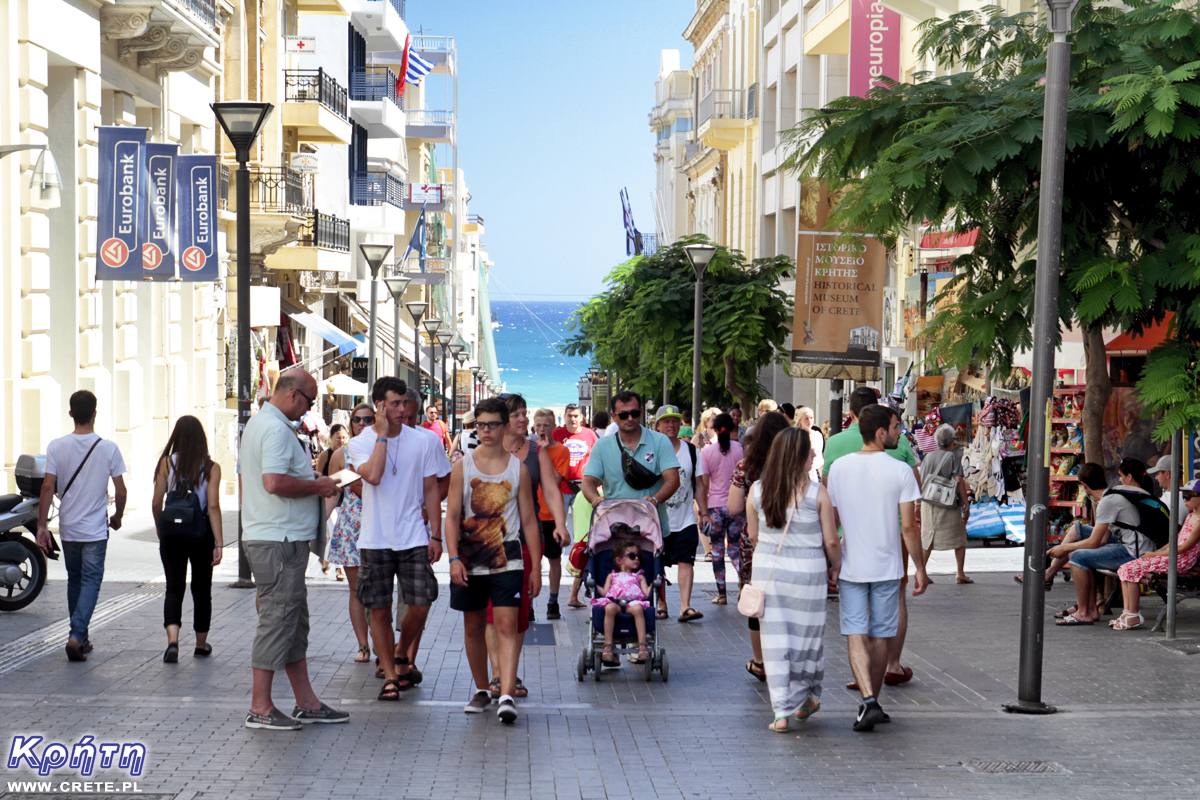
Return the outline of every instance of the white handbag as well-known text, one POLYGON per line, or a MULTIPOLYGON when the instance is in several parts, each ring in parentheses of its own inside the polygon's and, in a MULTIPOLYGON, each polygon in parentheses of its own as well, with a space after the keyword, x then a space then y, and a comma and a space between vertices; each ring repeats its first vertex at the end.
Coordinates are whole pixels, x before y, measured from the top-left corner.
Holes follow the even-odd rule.
MULTIPOLYGON (((737 606, 739 613, 751 618, 762 618, 765 613, 765 592, 761 589, 748 582, 740 589, 737 606)), ((785 539, 789 529, 795 507, 793 505, 789 510, 781 538, 775 554, 775 561, 768 576, 768 582, 770 582, 785 539)))

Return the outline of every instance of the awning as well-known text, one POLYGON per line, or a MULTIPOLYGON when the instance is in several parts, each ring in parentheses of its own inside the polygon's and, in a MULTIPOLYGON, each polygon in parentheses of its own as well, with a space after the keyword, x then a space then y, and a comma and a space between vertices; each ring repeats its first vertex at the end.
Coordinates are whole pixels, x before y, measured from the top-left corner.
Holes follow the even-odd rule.
POLYGON ((287 315, 306 328, 314 332, 331 345, 338 348, 339 355, 343 355, 353 352, 357 349, 358 343, 352 336, 324 318, 313 313, 286 298, 281 298, 281 308, 287 315))
POLYGON ((355 380, 343 373, 336 373, 324 381, 326 392, 332 394, 352 396, 368 396, 370 392, 366 384, 355 380))
MULTIPOLYGON (((395 336, 389 315, 382 315, 377 316, 377 337, 381 348, 395 354, 395 336)), ((365 332, 369 331, 370 315, 366 308, 354 299, 342 294, 340 298, 347 308, 351 317, 365 332)), ((411 363, 413 350, 411 338, 407 334, 410 329, 402 325, 400 348, 402 360, 411 363)), ((421 355, 418 367, 421 374, 428 376, 429 348, 421 344, 420 349, 421 355)), ((360 356, 366 356, 369 349, 364 336, 364 341, 356 341, 360 356)))
POLYGON ((1118 335, 1106 343, 1106 355, 1111 356, 1124 354, 1131 355, 1146 354, 1165 341, 1167 336, 1169 324, 1174 314, 1169 312, 1161 323, 1144 328, 1142 333, 1136 334, 1125 332, 1118 335))
POLYGON ((945 249, 963 247, 974 247, 979 235, 979 227, 963 232, 929 232, 924 234, 919 245, 919 249, 945 249))

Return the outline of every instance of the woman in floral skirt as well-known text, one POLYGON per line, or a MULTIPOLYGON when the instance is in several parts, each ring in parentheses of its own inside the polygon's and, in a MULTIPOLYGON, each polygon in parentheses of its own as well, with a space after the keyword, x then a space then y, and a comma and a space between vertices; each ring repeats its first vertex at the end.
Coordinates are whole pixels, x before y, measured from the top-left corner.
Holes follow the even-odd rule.
MULTIPOLYGON (((354 661, 366 664, 370 659, 366 610, 357 597, 357 585, 359 562, 358 540, 362 502, 362 481, 358 480, 344 488, 339 505, 336 497, 328 501, 327 512, 331 512, 336 505, 338 512, 329 547, 328 562, 344 568, 349 590, 349 615, 359 645, 354 661)), ((375 423, 375 411, 369 404, 360 403, 351 411, 350 432, 351 439, 375 423)), ((329 459, 329 474, 334 474, 344 468, 354 469, 354 465, 347 461, 346 447, 341 447, 329 459)))

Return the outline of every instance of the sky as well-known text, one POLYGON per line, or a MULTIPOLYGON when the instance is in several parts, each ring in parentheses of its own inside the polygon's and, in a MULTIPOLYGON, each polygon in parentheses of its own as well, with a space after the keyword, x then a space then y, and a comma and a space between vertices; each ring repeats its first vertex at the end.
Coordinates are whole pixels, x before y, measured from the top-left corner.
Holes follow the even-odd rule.
MULTIPOLYGON (((679 49, 682 69, 692 65, 692 47, 681 35, 694 13, 696 0, 605 0, 598 2, 527 0, 406 0, 406 18, 411 33, 455 36, 458 50, 459 164, 471 194, 470 213, 484 217, 484 241, 494 266, 490 288, 493 299, 584 300, 602 291, 604 275, 627 258, 619 192, 627 187, 638 230, 655 231, 651 194, 655 186, 654 137, 648 126, 662 49, 679 49)), ((427 105, 435 108, 445 93, 442 85, 429 84, 427 105)), ((439 153, 439 167, 449 167, 448 158, 439 153)))

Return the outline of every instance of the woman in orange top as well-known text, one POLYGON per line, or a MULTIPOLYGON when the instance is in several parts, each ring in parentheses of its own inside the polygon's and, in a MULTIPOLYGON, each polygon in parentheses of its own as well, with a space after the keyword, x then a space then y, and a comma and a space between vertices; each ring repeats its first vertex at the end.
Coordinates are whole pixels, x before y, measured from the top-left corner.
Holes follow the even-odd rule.
MULTIPOLYGON (((555 524, 539 483, 537 496, 543 544, 543 554, 549 561, 549 594, 546 619, 552 620, 561 618, 558 600, 562 569, 561 561, 562 547, 554 537, 555 524)), ((552 434, 556 425, 556 416, 552 410, 541 408, 534 413, 534 429, 539 445, 545 449, 559 478, 559 490, 566 495, 571 491, 566 481, 570 466, 570 449, 553 439, 552 434)))

